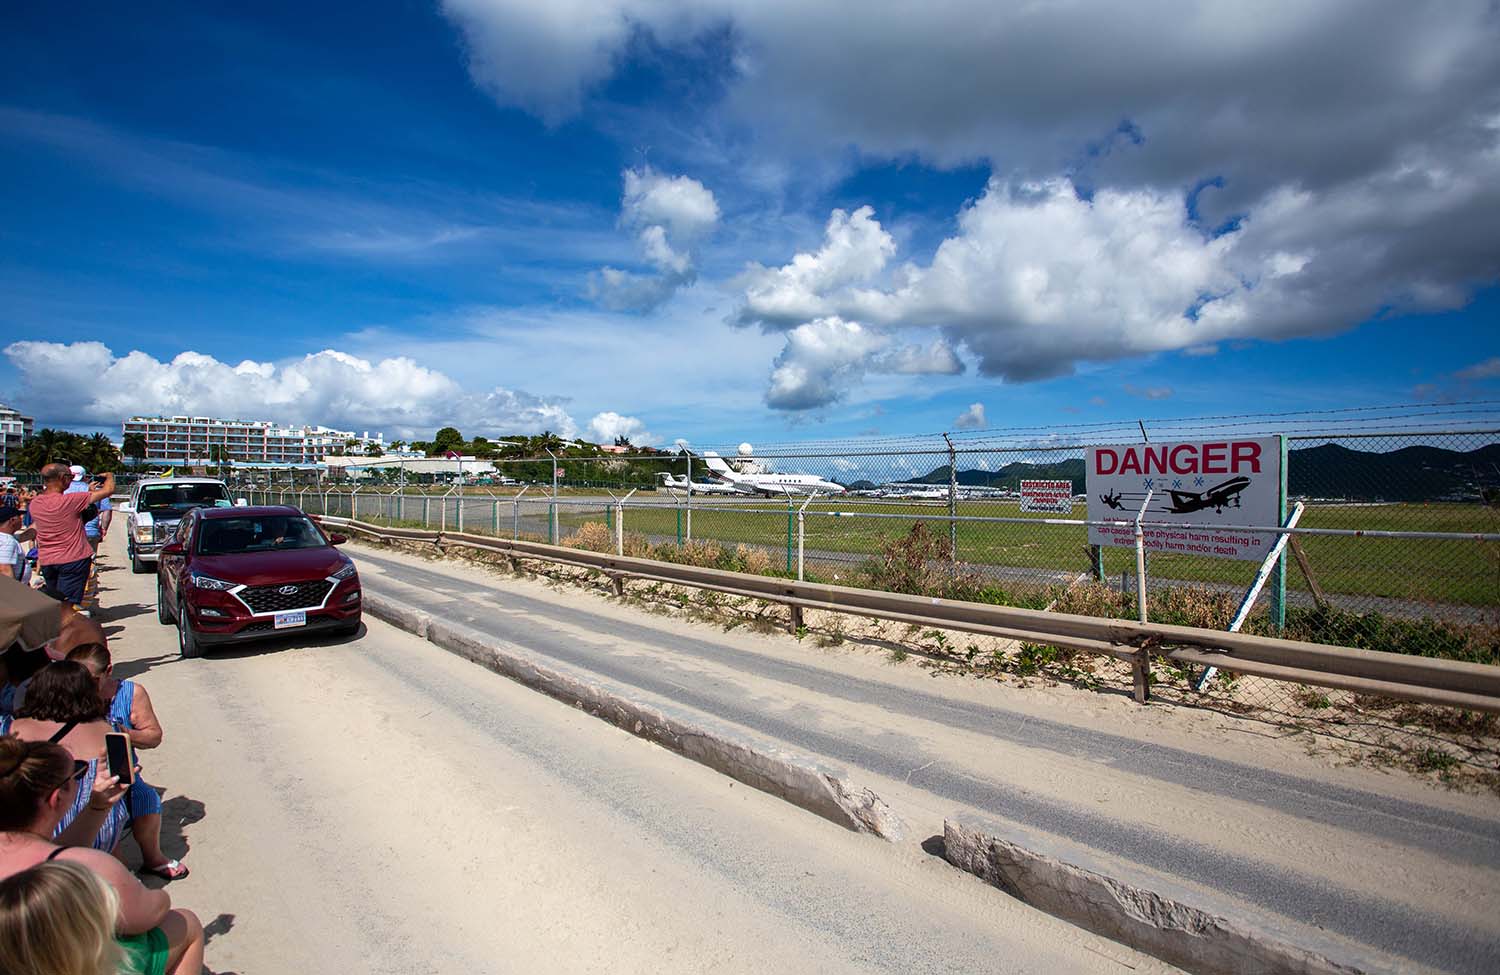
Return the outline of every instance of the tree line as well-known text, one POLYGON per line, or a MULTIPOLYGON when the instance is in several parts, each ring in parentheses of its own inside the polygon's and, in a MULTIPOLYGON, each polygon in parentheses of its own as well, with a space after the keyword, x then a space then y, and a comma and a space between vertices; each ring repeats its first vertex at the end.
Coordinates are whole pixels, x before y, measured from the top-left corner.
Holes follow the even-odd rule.
POLYGON ((11 469, 20 472, 38 472, 49 463, 79 464, 91 472, 114 471, 121 466, 121 454, 103 433, 87 435, 45 427, 8 455, 11 469))

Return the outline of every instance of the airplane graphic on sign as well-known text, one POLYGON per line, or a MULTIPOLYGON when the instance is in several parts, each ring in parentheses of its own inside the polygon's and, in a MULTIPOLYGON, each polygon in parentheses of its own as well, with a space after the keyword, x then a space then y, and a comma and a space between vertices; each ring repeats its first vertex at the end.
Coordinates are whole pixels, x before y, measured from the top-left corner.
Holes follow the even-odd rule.
POLYGON ((1204 492, 1192 492, 1176 490, 1168 490, 1172 503, 1169 510, 1177 515, 1203 510, 1210 507, 1220 513, 1228 506, 1241 507, 1241 493, 1253 483, 1249 477, 1236 477, 1204 492))

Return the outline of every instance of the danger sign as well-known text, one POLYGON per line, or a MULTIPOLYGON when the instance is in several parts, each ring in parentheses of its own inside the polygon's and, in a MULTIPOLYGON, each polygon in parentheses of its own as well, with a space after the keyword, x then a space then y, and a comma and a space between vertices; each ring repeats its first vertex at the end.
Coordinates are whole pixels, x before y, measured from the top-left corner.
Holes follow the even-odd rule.
POLYGON ((1089 521, 1117 520, 1131 524, 1089 526, 1090 544, 1134 547, 1134 521, 1149 493, 1151 498, 1141 521, 1179 523, 1184 527, 1144 527, 1144 544, 1147 550, 1260 561, 1274 542, 1275 535, 1239 530, 1248 527, 1275 527, 1281 523, 1283 503, 1280 437, 1161 444, 1149 443, 1088 448, 1086 462, 1089 521))
POLYGON ((1021 499, 1020 510, 1026 512, 1071 513, 1073 504, 1072 485, 1071 480, 1029 480, 1023 479, 1020 484, 1021 499))

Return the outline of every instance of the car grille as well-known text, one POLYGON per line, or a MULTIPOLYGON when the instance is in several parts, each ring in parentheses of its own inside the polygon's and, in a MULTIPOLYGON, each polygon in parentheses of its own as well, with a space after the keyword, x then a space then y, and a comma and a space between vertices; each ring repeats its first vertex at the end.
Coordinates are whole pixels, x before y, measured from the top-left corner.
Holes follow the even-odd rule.
POLYGON ((179 525, 178 521, 163 522, 156 520, 153 524, 153 540, 157 542, 162 542, 170 540, 175 534, 179 525))
POLYGON ((318 607, 333 586, 326 579, 295 584, 265 586, 246 588, 237 593, 238 597, 256 613, 277 612, 318 607), (293 590, 286 593, 279 591, 285 588, 293 590))

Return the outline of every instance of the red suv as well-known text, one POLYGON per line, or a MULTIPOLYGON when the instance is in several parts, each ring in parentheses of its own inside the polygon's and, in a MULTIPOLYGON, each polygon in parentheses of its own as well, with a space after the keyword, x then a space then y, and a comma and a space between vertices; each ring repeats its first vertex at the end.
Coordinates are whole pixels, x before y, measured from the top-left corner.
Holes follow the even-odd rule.
POLYGON ((158 564, 157 611, 161 624, 177 623, 181 653, 186 657, 201 656, 204 646, 310 631, 348 636, 357 633, 361 619, 361 588, 354 562, 332 547, 347 540, 340 534, 327 534, 298 508, 288 506, 198 508, 184 515, 173 539, 161 548, 158 564))

